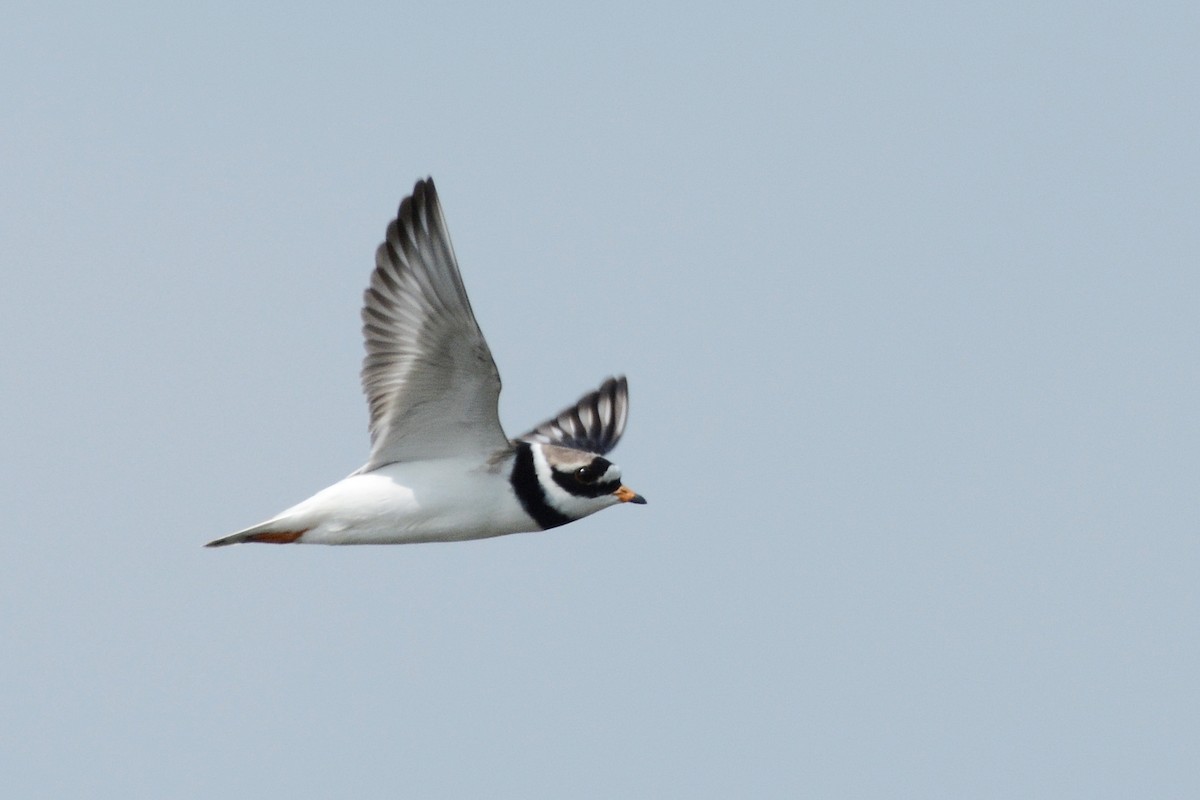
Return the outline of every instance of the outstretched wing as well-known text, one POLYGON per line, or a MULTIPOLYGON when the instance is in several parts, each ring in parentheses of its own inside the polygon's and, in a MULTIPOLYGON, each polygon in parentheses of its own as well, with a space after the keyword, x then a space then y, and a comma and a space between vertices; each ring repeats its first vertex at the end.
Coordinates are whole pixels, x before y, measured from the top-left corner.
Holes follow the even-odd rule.
POLYGON ((490 453, 509 445, 498 419, 497 405, 501 384, 494 361, 473 313, 458 268, 433 180, 416 182, 411 196, 402 200, 396 219, 388 225, 385 241, 377 248, 375 269, 365 294, 362 315, 366 352, 361 375, 370 410, 371 454, 363 472, 389 463, 476 453, 490 453))
POLYGON ((544 423, 518 438, 527 441, 556 445, 603 455, 615 447, 624 431, 628 412, 628 387, 626 377, 608 378, 599 389, 584 396, 575 405, 564 410, 554 418, 544 423))

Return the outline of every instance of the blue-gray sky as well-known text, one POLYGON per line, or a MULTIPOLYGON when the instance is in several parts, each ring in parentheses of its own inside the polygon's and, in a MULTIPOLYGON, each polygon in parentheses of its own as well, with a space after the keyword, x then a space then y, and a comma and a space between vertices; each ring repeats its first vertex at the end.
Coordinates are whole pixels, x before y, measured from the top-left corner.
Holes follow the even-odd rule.
POLYGON ((750 4, 312 6, 17 3, 0 31, 0 306, 4 532, 0 547, 0 764, 6 791, 21 797, 1200 797, 1199 427, 1200 75, 1195 4, 750 4), (359 391, 359 303, 384 226, 417 176, 436 177, 468 289, 505 381, 500 414, 511 434, 540 421, 613 372, 629 374, 633 412, 615 459, 649 506, 616 508, 554 532, 451 545, 201 549, 203 541, 258 521, 352 471, 366 458, 366 410, 359 391))

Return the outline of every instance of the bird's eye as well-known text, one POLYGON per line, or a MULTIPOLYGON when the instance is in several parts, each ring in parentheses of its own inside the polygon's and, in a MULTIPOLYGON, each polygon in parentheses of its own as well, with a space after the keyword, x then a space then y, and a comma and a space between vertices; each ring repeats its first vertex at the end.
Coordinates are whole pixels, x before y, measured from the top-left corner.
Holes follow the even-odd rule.
POLYGON ((574 476, 577 481, 584 484, 588 484, 595 481, 596 477, 587 466, 578 468, 574 473, 574 476))

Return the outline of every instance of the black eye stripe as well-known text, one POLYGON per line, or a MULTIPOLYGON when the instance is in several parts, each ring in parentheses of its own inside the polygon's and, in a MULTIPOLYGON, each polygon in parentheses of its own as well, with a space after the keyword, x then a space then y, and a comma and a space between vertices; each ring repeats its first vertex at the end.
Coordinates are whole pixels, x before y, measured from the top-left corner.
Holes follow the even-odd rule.
POLYGON ((594 498, 615 492, 620 486, 620 480, 605 481, 598 483, 581 483, 575 476, 573 472, 565 473, 553 468, 552 476, 555 483, 569 493, 576 496, 594 498))
POLYGON ((590 464, 577 470, 585 481, 590 482, 596 481, 605 474, 611 465, 607 459, 600 457, 596 457, 590 464))

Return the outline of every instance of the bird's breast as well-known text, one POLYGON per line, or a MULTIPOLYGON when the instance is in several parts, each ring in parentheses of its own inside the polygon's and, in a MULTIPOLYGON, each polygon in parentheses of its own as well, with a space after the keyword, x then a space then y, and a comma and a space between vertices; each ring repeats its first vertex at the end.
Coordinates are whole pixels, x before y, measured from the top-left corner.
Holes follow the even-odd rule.
POLYGON ((460 458, 390 464, 368 473, 354 475, 319 493, 294 510, 318 515, 317 523, 305 537, 308 542, 341 543, 406 543, 484 538, 539 529, 521 507, 510 485, 507 471, 460 458))

